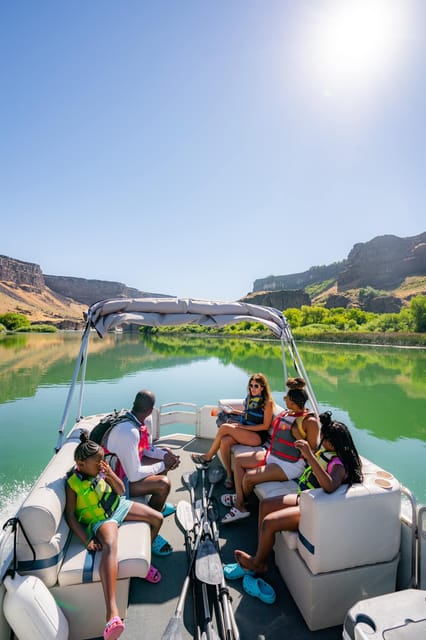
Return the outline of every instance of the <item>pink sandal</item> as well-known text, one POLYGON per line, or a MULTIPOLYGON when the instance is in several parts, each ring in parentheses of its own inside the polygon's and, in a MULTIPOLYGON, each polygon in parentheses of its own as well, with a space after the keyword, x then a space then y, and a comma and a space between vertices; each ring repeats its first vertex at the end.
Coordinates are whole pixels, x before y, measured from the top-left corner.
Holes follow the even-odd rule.
POLYGON ((144 579, 148 581, 149 582, 155 584, 160 582, 162 578, 161 574, 157 568, 156 568, 151 564, 148 572, 144 579))
POLYGON ((106 625, 104 630, 103 635, 104 640, 116 640, 121 635, 125 628, 125 624, 119 616, 115 616, 109 620, 106 625))

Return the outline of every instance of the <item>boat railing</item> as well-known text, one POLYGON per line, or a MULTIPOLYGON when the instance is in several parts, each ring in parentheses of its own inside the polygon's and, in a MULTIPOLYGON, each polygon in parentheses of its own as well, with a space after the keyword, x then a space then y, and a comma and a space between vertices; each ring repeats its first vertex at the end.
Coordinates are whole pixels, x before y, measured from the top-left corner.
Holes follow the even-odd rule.
POLYGON ((215 405, 204 405, 200 407, 197 404, 188 402, 169 402, 161 405, 153 410, 151 421, 151 429, 152 437, 156 439, 164 435, 163 428, 170 425, 185 425, 185 428, 192 425, 194 428, 193 435, 198 437, 213 438, 216 430, 216 417, 211 415, 211 411, 215 405))
POLYGON ((401 518, 401 553, 402 557, 399 566, 397 583, 399 588, 417 588, 419 583, 419 544, 418 507, 416 499, 414 495, 408 488, 401 484, 400 487, 402 495, 400 520, 401 518))
POLYGON ((417 514, 418 532, 418 558, 417 587, 420 589, 426 589, 426 506, 422 505, 418 510, 417 514))

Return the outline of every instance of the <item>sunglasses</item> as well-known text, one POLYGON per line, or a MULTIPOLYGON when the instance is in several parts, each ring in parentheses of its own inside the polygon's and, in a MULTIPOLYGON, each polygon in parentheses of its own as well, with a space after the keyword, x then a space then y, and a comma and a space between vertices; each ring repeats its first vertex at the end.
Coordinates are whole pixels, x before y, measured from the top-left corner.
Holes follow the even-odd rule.
POLYGON ((251 383, 250 382, 249 387, 260 388, 261 386, 261 384, 259 383, 251 383))

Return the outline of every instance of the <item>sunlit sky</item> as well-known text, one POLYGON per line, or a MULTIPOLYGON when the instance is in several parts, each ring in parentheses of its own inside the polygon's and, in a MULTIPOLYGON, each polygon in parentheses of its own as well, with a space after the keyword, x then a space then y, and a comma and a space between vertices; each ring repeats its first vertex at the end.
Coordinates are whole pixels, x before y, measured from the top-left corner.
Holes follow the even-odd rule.
POLYGON ((426 4, 425 0, 262 0, 175 1, 114 0, 4 0, 0 4, 1 155, 0 188, 1 228, 0 254, 41 265, 42 273, 118 281, 141 290, 195 298, 236 299, 252 290, 254 279, 299 272, 346 258, 353 245, 384 234, 412 236, 425 231, 426 4))

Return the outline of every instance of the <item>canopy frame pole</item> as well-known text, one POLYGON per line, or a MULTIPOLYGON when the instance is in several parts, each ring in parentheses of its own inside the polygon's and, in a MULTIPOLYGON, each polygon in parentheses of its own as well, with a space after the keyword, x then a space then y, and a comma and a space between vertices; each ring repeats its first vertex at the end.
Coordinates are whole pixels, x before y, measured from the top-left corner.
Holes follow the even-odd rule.
POLYGON ((79 353, 77 358, 71 383, 67 396, 65 405, 61 421, 58 432, 58 437, 55 452, 57 453, 62 446, 64 430, 68 418, 71 402, 77 381, 79 372, 87 358, 87 350, 90 333, 90 324, 89 321, 86 325, 82 338, 79 353))
POLYGON ((283 335, 282 337, 281 335, 281 342, 282 356, 283 366, 284 386, 288 377, 288 374, 286 360, 286 342, 283 335))
POLYGON ((83 358, 81 365, 80 388, 79 398, 77 412, 76 421, 78 422, 82 417, 82 410, 84 389, 86 374, 87 365, 88 357, 89 335, 88 336, 86 346, 83 358))
POLYGON ((319 418, 319 407, 308 376, 298 351, 289 327, 287 323, 285 330, 288 336, 287 341, 288 341, 289 349, 291 348, 293 355, 293 360, 295 367, 296 371, 302 376, 305 381, 307 389, 308 396, 317 419, 319 418))

